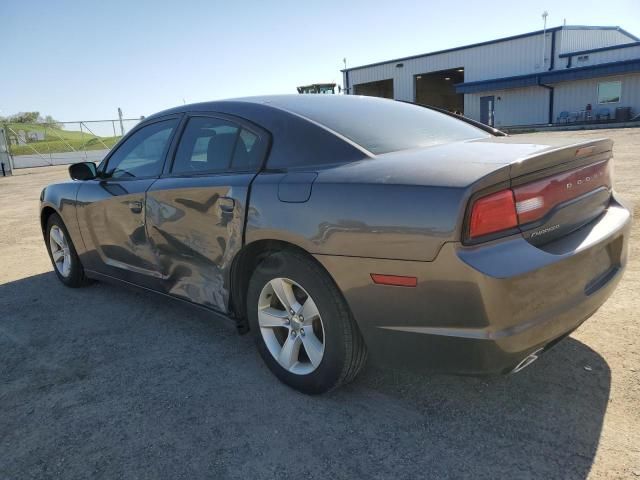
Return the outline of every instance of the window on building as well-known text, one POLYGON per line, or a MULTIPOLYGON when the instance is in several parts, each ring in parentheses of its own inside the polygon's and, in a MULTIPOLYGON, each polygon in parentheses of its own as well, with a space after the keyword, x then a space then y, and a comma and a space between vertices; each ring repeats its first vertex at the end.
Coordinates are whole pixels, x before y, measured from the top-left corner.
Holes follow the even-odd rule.
POLYGON ((612 81, 610 82, 602 82, 598 84, 598 104, 619 103, 621 96, 621 81, 612 81))

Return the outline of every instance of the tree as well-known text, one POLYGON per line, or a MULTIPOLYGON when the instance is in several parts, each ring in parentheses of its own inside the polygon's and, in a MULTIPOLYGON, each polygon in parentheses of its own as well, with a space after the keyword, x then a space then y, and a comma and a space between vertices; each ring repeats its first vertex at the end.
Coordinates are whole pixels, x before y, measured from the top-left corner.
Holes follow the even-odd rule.
POLYGON ((38 118, 39 118, 40 114, 39 112, 20 112, 10 117, 10 121, 16 123, 33 123, 37 122, 38 118))
POLYGON ((53 128, 56 128, 61 129, 62 125, 50 115, 46 115, 44 119, 44 123, 53 128))

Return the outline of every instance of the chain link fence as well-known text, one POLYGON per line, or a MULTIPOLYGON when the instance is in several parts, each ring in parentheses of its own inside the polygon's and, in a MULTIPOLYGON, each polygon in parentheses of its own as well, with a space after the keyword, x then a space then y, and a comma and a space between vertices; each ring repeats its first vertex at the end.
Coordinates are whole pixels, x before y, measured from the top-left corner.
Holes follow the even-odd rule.
POLYGON ((0 176, 4 177, 12 174, 12 163, 9 156, 8 147, 6 143, 6 136, 3 128, 0 126, 0 176))
POLYGON ((5 123, 0 125, 8 151, 11 156, 14 169, 54 165, 68 164, 84 161, 100 161, 113 146, 130 130, 138 123, 140 119, 108 120, 45 123, 5 123))

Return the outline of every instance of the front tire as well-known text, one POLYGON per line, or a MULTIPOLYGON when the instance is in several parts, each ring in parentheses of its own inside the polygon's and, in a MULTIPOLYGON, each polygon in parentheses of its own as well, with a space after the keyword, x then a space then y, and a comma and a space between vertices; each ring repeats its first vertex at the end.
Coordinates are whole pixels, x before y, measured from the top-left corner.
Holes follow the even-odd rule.
POLYGON ((282 382, 303 393, 312 394, 324 393, 352 380, 364 365, 367 356, 366 345, 342 295, 327 273, 309 257, 297 252, 287 251, 272 254, 262 261, 256 269, 250 281, 247 296, 247 309, 251 330, 262 358, 270 369, 282 382))
POLYGON ((47 221, 45 236, 46 245, 55 272, 59 280, 65 285, 74 288, 85 286, 90 283, 85 273, 70 236, 61 218, 58 214, 52 214, 47 221))

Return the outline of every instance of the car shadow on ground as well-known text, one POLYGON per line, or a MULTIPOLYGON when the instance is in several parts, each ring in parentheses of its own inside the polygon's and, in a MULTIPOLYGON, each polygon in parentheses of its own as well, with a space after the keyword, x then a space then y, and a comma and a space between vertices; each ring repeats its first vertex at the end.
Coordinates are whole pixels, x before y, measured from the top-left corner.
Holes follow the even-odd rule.
POLYGON ((51 272, 0 285, 0 477, 272 478, 586 478, 594 461, 609 396, 611 373, 604 359, 584 344, 568 337, 529 368, 514 376, 483 378, 425 375, 367 367, 353 384, 318 398, 302 395, 277 382, 260 360, 250 336, 238 336, 233 326, 215 316, 151 294, 141 294, 101 283, 75 290, 63 287, 51 272))

